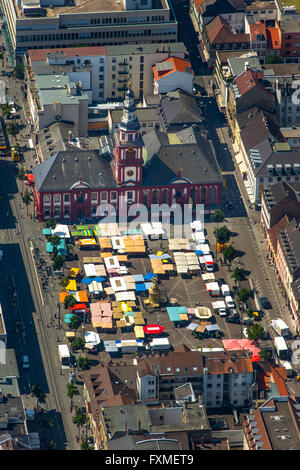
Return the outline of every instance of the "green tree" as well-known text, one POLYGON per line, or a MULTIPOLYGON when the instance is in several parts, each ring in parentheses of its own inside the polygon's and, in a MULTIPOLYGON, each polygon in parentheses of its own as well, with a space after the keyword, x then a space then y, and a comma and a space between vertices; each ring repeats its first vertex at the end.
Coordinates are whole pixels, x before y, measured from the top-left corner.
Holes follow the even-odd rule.
POLYGON ((276 54, 269 54, 266 58, 265 63, 268 64, 274 64, 283 63, 284 61, 282 57, 276 54))
POLYGON ((242 281, 246 279, 245 274, 245 272, 243 268, 237 267, 234 270, 232 275, 231 276, 234 280, 236 284, 240 281, 242 281))
POLYGON ((56 450, 57 448, 57 443, 55 441, 51 440, 49 444, 48 450, 56 450))
POLYGON ((70 322, 70 328, 76 330, 78 329, 82 322, 80 317, 77 315, 73 315, 70 322))
POLYGON ((17 63, 14 69, 14 74, 15 78, 19 79, 20 80, 24 80, 24 65, 21 63, 17 63))
POLYGON ((238 292, 238 298, 240 302, 246 303, 250 296, 251 295, 249 290, 245 288, 241 288, 238 292))
POLYGON ((86 438, 84 439, 83 439, 80 445, 80 449, 83 450, 94 450, 94 446, 90 444, 87 438, 86 438))
POLYGON ((22 180, 22 193, 21 193, 23 196, 23 186, 24 182, 27 178, 25 171, 23 166, 21 166, 20 170, 19 168, 19 172, 17 176, 17 177, 21 182, 22 180))
POLYGON ((253 340, 264 339, 265 337, 265 331, 263 327, 257 323, 255 323, 252 325, 247 327, 247 331, 248 339, 253 340))
POLYGON ((53 260, 53 267, 54 271, 61 269, 63 267, 65 260, 64 256, 60 255, 56 255, 53 260))
POLYGON ((6 118, 11 115, 13 107, 7 103, 5 104, 0 105, 0 107, 2 114, 3 117, 6 118))
POLYGON ((218 209, 214 211, 213 216, 213 221, 217 223, 219 223, 223 222, 224 218, 225 218, 225 214, 224 213, 221 209, 218 209))
POLYGON ((272 355, 271 351, 270 351, 266 349, 262 349, 261 351, 260 349, 259 355, 260 359, 265 360, 270 360, 272 356, 272 355))
POLYGON ((85 340, 79 337, 77 338, 76 338, 72 341, 71 345, 73 352, 82 351, 84 350, 85 344, 85 340))
POLYGON ((57 235, 51 235, 53 236, 49 237, 49 241, 50 241, 53 247, 54 252, 54 256, 57 255, 57 248, 60 243, 61 240, 59 236, 57 235))
POLYGON ((224 261, 231 263, 234 258, 235 258, 236 254, 236 252, 233 246, 231 245, 229 245, 224 248, 223 253, 224 261))
POLYGON ((73 295, 67 295, 64 300, 65 309, 66 308, 70 308, 74 306, 76 302, 76 301, 73 295))
POLYGON ((64 288, 66 288, 68 286, 69 282, 70 282, 68 278, 64 278, 60 280, 60 286, 64 288))
POLYGON ((75 383, 68 383, 66 384, 67 390, 67 395, 70 399, 71 408, 72 406, 73 408, 73 400, 74 396, 79 395, 80 393, 78 389, 74 384, 75 383))
POLYGON ((23 202, 26 206, 26 210, 27 216, 28 218, 28 207, 30 203, 32 200, 32 198, 28 190, 26 190, 22 198, 23 202))
POLYGON ((32 386, 31 391, 31 396, 36 398, 37 400, 37 409, 39 409, 39 403, 45 403, 45 399, 46 395, 43 391, 42 387, 40 385, 36 384, 32 386))
POLYGON ((45 223, 45 226, 46 228, 55 229, 55 228, 57 224, 56 220, 52 218, 48 219, 45 223))
POLYGON ((15 140, 16 142, 16 137, 19 133, 20 131, 19 127, 15 122, 11 122, 7 128, 7 130, 8 134, 12 136, 15 140))
POLYGON ((225 226, 224 226, 217 229, 214 231, 218 243, 223 244, 228 242, 230 238, 230 230, 225 226))
POLYGON ((92 360, 86 357, 82 357, 78 359, 78 365, 81 370, 89 370, 92 364, 92 360))
POLYGON ((77 408, 75 415, 73 418, 73 423, 76 424, 76 425, 79 430, 79 438, 80 436, 80 431, 81 427, 87 424, 89 420, 88 416, 87 415, 84 411, 84 408, 77 408))

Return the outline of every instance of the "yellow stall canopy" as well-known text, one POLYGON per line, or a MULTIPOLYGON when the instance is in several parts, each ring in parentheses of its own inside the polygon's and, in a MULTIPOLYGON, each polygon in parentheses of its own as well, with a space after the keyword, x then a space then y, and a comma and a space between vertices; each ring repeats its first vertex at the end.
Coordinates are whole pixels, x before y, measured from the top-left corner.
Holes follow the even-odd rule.
POLYGON ((136 338, 141 339, 139 338, 144 338, 144 334, 143 327, 141 326, 135 326, 134 329, 135 334, 136 338))
POLYGON ((69 277, 76 278, 80 270, 78 269, 80 268, 71 268, 70 270, 69 277))
POLYGON ((77 287, 76 280, 72 279, 70 279, 68 285, 66 286, 66 290, 71 291, 77 291, 77 287))
POLYGON ((74 338, 76 337, 75 332, 70 332, 69 331, 65 332, 66 339, 67 338, 74 338))

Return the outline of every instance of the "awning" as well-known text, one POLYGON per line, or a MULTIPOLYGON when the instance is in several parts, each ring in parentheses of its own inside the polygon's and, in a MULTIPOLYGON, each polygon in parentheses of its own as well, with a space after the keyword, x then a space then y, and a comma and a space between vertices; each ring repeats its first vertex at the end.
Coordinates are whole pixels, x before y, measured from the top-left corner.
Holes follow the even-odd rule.
POLYGON ((88 277, 85 277, 85 278, 81 280, 81 283, 87 284, 88 285, 92 283, 93 281, 94 280, 88 277))
POLYGON ((152 280, 153 277, 157 277, 157 275, 153 273, 149 272, 144 276, 144 280, 148 281, 152 280))
POLYGON ((143 327, 144 332, 147 334, 158 334, 162 333, 165 329, 166 328, 160 325, 156 324, 157 325, 147 325, 143 327))

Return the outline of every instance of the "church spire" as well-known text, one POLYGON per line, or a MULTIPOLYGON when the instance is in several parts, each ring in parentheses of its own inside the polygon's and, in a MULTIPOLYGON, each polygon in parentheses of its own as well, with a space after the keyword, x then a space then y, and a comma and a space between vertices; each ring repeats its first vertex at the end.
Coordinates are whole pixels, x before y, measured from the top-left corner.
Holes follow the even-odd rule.
MULTIPOLYGON (((125 95, 125 97, 122 117, 120 121, 120 134, 121 136, 125 134, 125 138, 127 133, 133 134, 133 141, 137 140, 139 137, 140 124, 137 118, 136 113, 135 99, 134 94, 131 88, 131 81, 128 84, 128 89, 125 95)), ((127 141, 130 139, 126 138, 124 139, 127 141)), ((120 139, 123 141, 125 140, 122 138, 120 139)))

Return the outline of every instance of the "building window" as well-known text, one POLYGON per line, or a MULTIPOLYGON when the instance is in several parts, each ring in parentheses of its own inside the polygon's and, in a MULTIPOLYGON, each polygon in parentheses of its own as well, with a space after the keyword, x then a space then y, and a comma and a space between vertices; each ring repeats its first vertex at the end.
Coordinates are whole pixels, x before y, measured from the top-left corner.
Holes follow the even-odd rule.
POLYGON ((56 194, 55 196, 54 194, 54 204, 60 204, 61 200, 61 196, 56 194))
POLYGON ((49 195, 44 195, 44 204, 50 204, 51 200, 51 196, 49 195))
POLYGON ((115 201, 117 198, 117 192, 111 192, 111 201, 115 201))
POLYGON ((131 192, 127 191, 126 193, 127 197, 127 200, 132 200, 133 198, 133 192, 129 191, 131 192))
POLYGON ((92 193, 91 194, 91 202, 93 203, 97 203, 98 201, 98 193, 94 192, 92 193))

